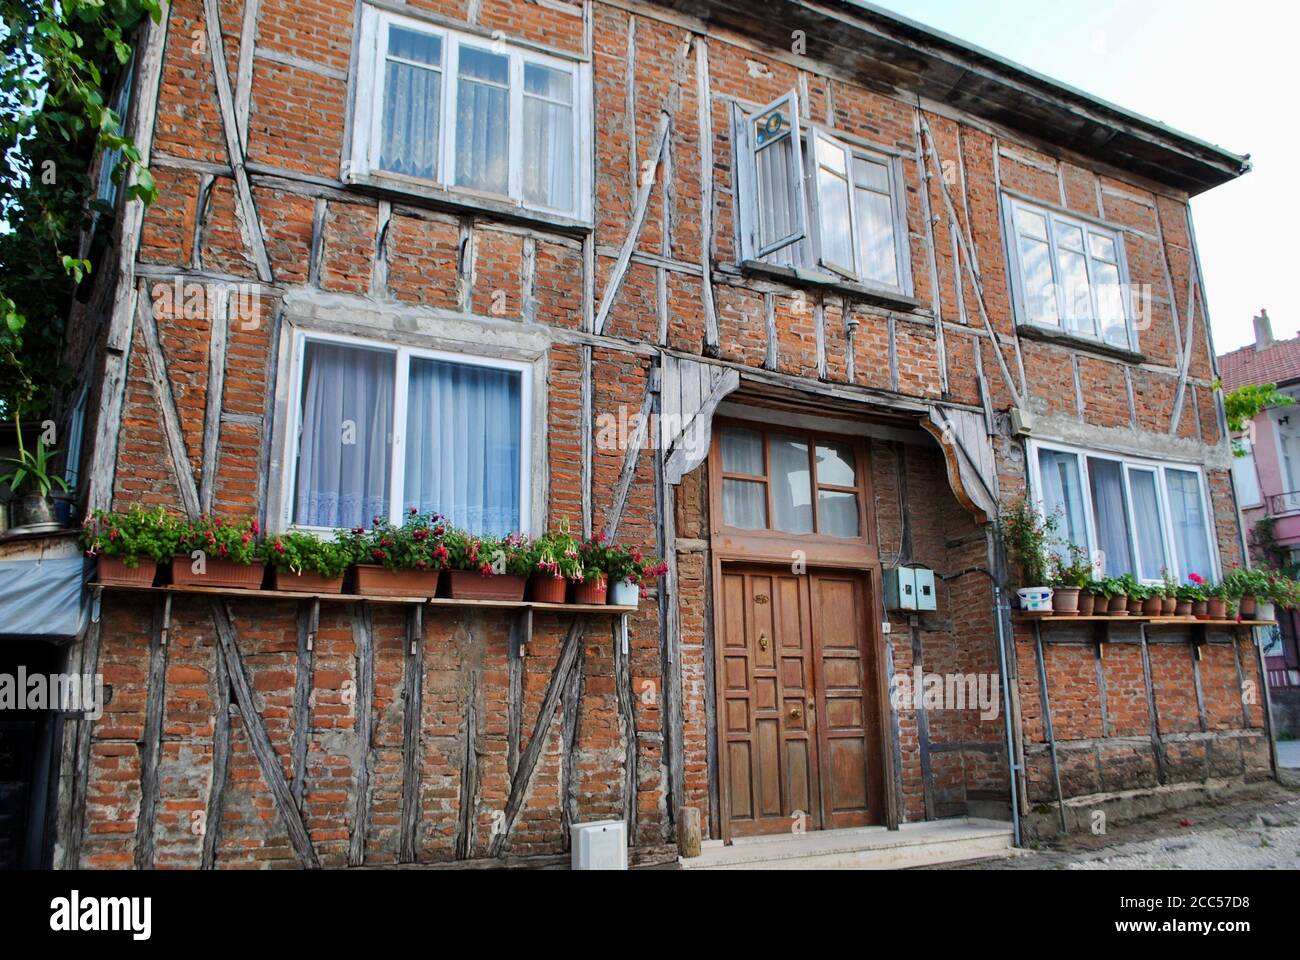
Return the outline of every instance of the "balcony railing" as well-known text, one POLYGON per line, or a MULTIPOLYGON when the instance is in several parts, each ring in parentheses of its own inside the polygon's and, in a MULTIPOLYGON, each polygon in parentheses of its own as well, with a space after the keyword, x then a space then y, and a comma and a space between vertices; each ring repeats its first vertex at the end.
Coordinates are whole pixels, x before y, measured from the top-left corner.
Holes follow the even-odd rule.
POLYGON ((1279 516, 1300 513, 1300 491, 1272 495, 1268 498, 1269 516, 1279 516))

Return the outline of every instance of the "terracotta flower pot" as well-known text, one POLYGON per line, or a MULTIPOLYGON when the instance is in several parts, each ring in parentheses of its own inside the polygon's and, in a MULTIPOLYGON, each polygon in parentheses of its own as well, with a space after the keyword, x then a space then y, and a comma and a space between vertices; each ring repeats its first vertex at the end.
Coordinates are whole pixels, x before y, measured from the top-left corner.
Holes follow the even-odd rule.
POLYGON ((1111 616, 1128 616, 1128 598, 1122 594, 1111 597, 1107 606, 1107 614, 1111 616))
POLYGON ((134 568, 128 567, 122 558, 116 557, 100 556, 98 559, 97 582, 103 585, 134 587, 152 587, 157 571, 157 564, 150 558, 140 558, 138 566, 134 568))
POLYGON ((307 572, 296 574, 291 571, 282 571, 272 567, 272 588, 276 590, 323 594, 336 594, 342 592, 344 576, 341 574, 333 578, 327 578, 317 573, 307 572))
POLYGON ((506 574, 486 576, 477 571, 449 570, 448 588, 450 597, 454 599, 472 600, 476 599, 483 600, 522 601, 526 582, 524 576, 506 574))
POLYGON ((355 589, 358 594, 373 596, 402 597, 433 597, 437 592, 441 576, 441 571, 401 570, 389 570, 383 566, 366 564, 355 566, 356 576, 355 589))
POLYGON ((564 604, 566 600, 567 588, 568 584, 566 579, 545 574, 533 574, 529 582, 530 595, 533 602, 564 604))
POLYGON ((1159 597, 1146 598, 1142 603, 1142 615, 1150 617, 1157 616, 1161 614, 1163 607, 1163 598, 1159 597))
POLYGON ((1188 617, 1192 616, 1193 603, 1189 601, 1177 600, 1175 608, 1174 615, 1180 617, 1188 617))
POLYGON ((599 580, 588 582, 575 583, 573 587, 573 603, 578 604, 603 605, 607 603, 607 581, 604 577, 599 580))
POLYGON ((189 556, 175 556, 172 561, 171 571, 173 585, 255 590, 260 589, 265 571, 262 563, 242 564, 226 559, 208 558, 205 562, 203 573, 195 573, 194 562, 189 556))
POLYGON ((1093 616, 1098 598, 1096 595, 1084 589, 1079 595, 1078 608, 1078 614, 1081 616, 1093 616))
POLYGON ((1212 598, 1208 600, 1208 610, 1207 608, 1208 619, 1215 620, 1221 620, 1226 618, 1227 612, 1226 601, 1222 598, 1212 598))
POLYGON ((1162 597, 1161 616, 1171 616, 1175 615, 1177 605, 1177 601, 1175 597, 1162 597))
POLYGON ((1076 587, 1056 587, 1053 591, 1053 612, 1058 615, 1076 615, 1079 609, 1080 589, 1076 587))
POLYGON ((1133 616, 1141 616, 1143 610, 1144 600, 1133 598, 1127 598, 1127 607, 1128 615, 1133 616))
POLYGON ((1239 603, 1239 612, 1243 619, 1249 620, 1254 619, 1257 609, 1257 602, 1255 597, 1242 597, 1239 603))
POLYGON ((1196 601, 1192 603, 1192 615, 1198 619, 1208 619, 1208 605, 1207 601, 1196 601))

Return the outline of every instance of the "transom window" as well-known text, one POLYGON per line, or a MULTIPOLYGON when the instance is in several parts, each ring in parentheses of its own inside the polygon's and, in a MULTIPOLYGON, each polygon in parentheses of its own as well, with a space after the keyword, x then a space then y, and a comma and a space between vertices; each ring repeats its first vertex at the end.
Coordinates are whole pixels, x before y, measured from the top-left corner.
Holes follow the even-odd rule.
POLYGON ((1216 576, 1216 553, 1207 491, 1200 468, 1123 458, 1114 455, 1039 444, 1034 446, 1031 460, 1035 490, 1044 514, 1058 517, 1058 536, 1096 557, 1105 576, 1114 577, 1130 574, 1145 582, 1160 582, 1166 571, 1182 582, 1194 572, 1209 580, 1216 576))
POLYGON ((766 431, 742 425, 726 424, 719 427, 717 440, 722 464, 722 506, 724 526, 739 530, 764 531, 855 539, 863 536, 860 508, 862 486, 856 446, 848 441, 796 431, 766 431))
POLYGON ((815 270, 887 292, 911 295, 911 280, 900 162, 897 157, 846 140, 817 125, 800 129, 798 95, 794 90, 750 115, 737 108, 734 115, 737 230, 739 258, 801 269, 815 270))
POLYGON ((1013 264, 1013 291, 1020 322, 1063 329, 1067 332, 1093 338, 1127 349, 1136 348, 1130 324, 1131 304, 1126 292, 1127 275, 1122 236, 1118 231, 1008 197, 1004 200, 1010 254, 1013 264))
POLYGON ((367 6, 363 10, 358 102, 352 157, 353 173, 423 182, 470 196, 480 195, 534 210, 588 220, 589 145, 582 116, 589 115, 590 73, 586 65, 499 40, 462 34, 367 6))
POLYGON ((422 513, 436 512, 472 532, 497 535, 528 529, 529 475, 524 459, 530 449, 529 418, 531 371, 526 364, 398 347, 358 339, 303 333, 296 334, 293 373, 296 396, 286 477, 285 524, 318 529, 369 527, 376 516, 398 522, 413 507, 422 513))

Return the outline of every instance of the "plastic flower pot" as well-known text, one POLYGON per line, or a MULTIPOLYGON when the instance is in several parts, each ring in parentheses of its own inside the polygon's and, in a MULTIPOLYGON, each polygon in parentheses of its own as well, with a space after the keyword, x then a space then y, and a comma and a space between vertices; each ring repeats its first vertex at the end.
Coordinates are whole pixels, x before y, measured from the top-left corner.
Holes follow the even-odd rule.
POLYGON ((603 577, 599 579, 587 582, 575 583, 573 589, 573 600, 574 604, 599 605, 605 605, 607 601, 607 579, 603 577))
POLYGON ((608 601, 611 605, 631 607, 637 607, 640 599, 640 584, 633 582, 619 581, 608 586, 608 601))
POLYGON ((1081 616, 1093 616, 1098 598, 1096 595, 1084 589, 1079 595, 1078 608, 1078 614, 1081 616))
POLYGON ((1255 617, 1259 621, 1271 621, 1275 619, 1275 608, 1273 602, 1259 600, 1257 599, 1255 617))
POLYGON ((484 575, 478 571, 453 570, 449 571, 448 588, 450 597, 454 599, 477 600, 522 601, 526 582, 524 576, 507 574, 493 575, 484 575))
POLYGON ((260 589, 265 571, 263 564, 241 564, 231 560, 209 557, 201 568, 203 572, 195 572, 195 561, 188 556, 177 556, 172 559, 171 570, 173 585, 255 590, 260 589))
POLYGON ((1076 615, 1079 609, 1080 589, 1076 587, 1055 587, 1052 592, 1052 609, 1055 614, 1062 615, 1076 615))
POLYGON ((148 587, 153 585, 157 570, 157 564, 151 559, 142 557, 135 568, 129 567, 121 557, 99 556, 98 561, 97 580, 100 585, 134 587, 148 587))
POLYGON ((530 595, 533 602, 562 604, 566 602, 567 582, 563 577, 557 577, 547 574, 534 573, 529 582, 530 595))
POLYGON ((1121 594, 1110 598, 1107 607, 1107 614, 1110 616, 1125 616, 1129 615, 1128 597, 1121 594))
POLYGON ((280 570, 272 567, 272 588, 276 590, 323 594, 336 594, 342 592, 344 578, 342 574, 332 578, 327 578, 317 573, 309 572, 295 573, 290 570, 280 570))
POLYGON ((437 592, 441 576, 441 571, 401 570, 389 570, 383 566, 366 564, 355 566, 355 589, 358 594, 370 596, 405 597, 433 597, 437 592))

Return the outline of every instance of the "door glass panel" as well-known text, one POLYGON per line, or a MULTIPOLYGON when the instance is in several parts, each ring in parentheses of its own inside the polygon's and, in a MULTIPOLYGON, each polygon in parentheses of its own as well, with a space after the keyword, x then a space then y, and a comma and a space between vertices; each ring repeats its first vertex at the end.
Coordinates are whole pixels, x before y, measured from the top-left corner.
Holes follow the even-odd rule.
POLYGON ((721 433, 721 450, 724 473, 742 474, 749 476, 764 476, 766 472, 764 463, 762 434, 754 430, 731 427, 727 427, 721 433))
POLYGON ((759 530, 767 528, 766 494, 766 485, 759 482, 724 479, 723 484, 723 509, 725 525, 738 529, 759 530))
POLYGON ((853 451, 849 446, 825 442, 820 442, 817 446, 817 477, 819 485, 828 485, 848 487, 856 487, 856 474, 853 451))
POLYGON ((818 495, 819 499, 819 516, 822 534, 833 537, 854 538, 859 536, 859 523, 856 494, 838 491, 820 490, 818 495))
POLYGON ((813 529, 809 448, 806 442, 794 437, 774 435, 770 439, 770 450, 772 466, 772 498, 775 529, 788 533, 812 533, 813 529))

